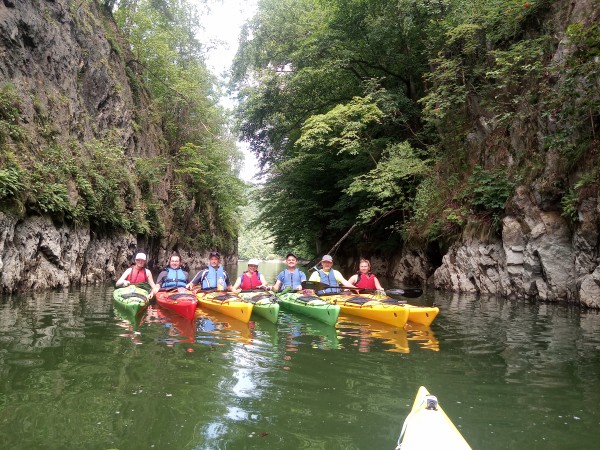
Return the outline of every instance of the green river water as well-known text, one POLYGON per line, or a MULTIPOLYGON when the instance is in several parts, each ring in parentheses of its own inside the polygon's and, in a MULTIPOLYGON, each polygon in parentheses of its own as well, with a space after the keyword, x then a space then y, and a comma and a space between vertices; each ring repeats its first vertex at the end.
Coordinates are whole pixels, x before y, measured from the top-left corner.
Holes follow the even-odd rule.
MULTIPOLYGON (((140 324, 133 326, 113 312, 111 286, 3 297, 0 302, 0 449, 393 449, 420 384, 428 387, 474 449, 596 449, 600 444, 600 314, 563 306, 429 292, 411 303, 440 306, 441 313, 430 328, 409 327, 400 330, 346 316, 333 328, 291 313, 282 313, 278 325, 258 320, 247 325, 210 313, 190 324, 151 305, 140 324)), ((272 281, 281 264, 262 264, 260 270, 272 281)))

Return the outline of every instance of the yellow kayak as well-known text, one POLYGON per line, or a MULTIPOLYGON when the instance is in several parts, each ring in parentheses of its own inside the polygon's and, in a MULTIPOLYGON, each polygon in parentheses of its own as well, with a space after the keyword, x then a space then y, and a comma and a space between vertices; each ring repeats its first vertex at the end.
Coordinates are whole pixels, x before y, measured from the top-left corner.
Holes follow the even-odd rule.
POLYGON ((399 327, 404 327, 409 317, 409 310, 406 305, 388 304, 382 302, 376 299, 354 294, 337 294, 322 296, 321 298, 331 303, 339 306, 342 314, 346 314, 361 317, 399 327))
POLYGON ((458 430, 439 405, 435 396, 430 395, 425 386, 420 386, 411 411, 405 421, 395 450, 415 450, 436 449, 457 450, 470 450, 471 448, 458 430))
POLYGON ((217 291, 200 291, 195 294, 200 306, 218 312, 246 323, 248 323, 252 312, 253 304, 245 301, 235 294, 229 292, 217 291))
POLYGON ((378 294, 364 293, 359 296, 378 300, 385 304, 399 304, 407 307, 409 313, 408 318, 408 322, 419 324, 426 326, 430 326, 440 311, 438 307, 433 307, 417 306, 403 303, 388 296, 378 294))
POLYGON ((408 307, 409 311, 408 321, 414 323, 423 325, 427 327, 431 325, 431 324, 439 313, 439 307, 429 307, 410 305, 405 305, 408 307))

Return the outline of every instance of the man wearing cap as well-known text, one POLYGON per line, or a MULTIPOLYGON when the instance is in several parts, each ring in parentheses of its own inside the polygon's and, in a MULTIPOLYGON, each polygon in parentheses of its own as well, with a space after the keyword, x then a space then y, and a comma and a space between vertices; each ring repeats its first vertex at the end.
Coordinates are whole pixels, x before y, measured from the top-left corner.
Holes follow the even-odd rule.
POLYGON ((215 251, 209 253, 209 268, 199 271, 192 280, 186 287, 189 289, 193 289, 196 285, 201 284, 201 289, 204 290, 216 289, 221 290, 231 290, 231 285, 229 277, 220 262, 220 254, 215 251))
POLYGON ((125 287, 131 284, 147 283, 153 291, 155 284, 151 272, 145 268, 147 257, 145 253, 137 253, 135 257, 135 264, 128 268, 116 282, 116 287, 125 287))
POLYGON ((341 292, 340 285, 350 288, 355 288, 357 287, 347 281, 339 271, 332 269, 333 263, 333 258, 329 255, 324 255, 321 261, 322 269, 319 269, 311 274, 310 281, 319 281, 327 285, 332 286, 331 288, 327 288, 323 290, 316 291, 317 295, 336 293, 341 292))
POLYGON ((239 292, 260 289, 268 289, 268 284, 263 275, 258 272, 258 267, 259 261, 256 259, 249 259, 247 266, 248 270, 240 275, 240 276, 236 281, 233 287, 233 292, 239 292))
POLYGON ((286 262, 287 268, 278 274, 276 282, 273 287, 273 291, 279 291, 280 289, 289 287, 293 289, 299 290, 303 289, 301 285, 302 281, 306 281, 306 274, 297 268, 297 256, 291 252, 286 255, 286 262))

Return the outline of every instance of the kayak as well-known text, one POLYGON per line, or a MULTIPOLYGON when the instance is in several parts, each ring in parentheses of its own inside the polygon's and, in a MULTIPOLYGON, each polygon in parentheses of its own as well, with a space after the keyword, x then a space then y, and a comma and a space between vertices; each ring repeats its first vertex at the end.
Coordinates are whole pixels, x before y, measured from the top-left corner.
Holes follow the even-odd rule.
POLYGON ((360 296, 377 300, 385 304, 398 305, 402 305, 408 307, 408 322, 420 324, 426 326, 430 326, 439 313, 439 307, 432 307, 418 306, 407 304, 403 301, 392 298, 388 296, 378 294, 362 293, 360 296))
POLYGON ((157 291, 156 296, 157 302, 160 306, 172 311, 189 320, 193 320, 195 315, 196 308, 198 303, 196 297, 193 292, 185 288, 179 287, 171 290, 163 291, 157 291))
POLYGON ((244 291, 238 294, 239 297, 248 302, 253 304, 252 314, 262 317, 273 323, 277 322, 280 307, 276 297, 274 295, 264 291, 259 292, 257 291, 244 291))
POLYGON ((340 307, 341 313, 361 317, 380 322, 398 327, 404 327, 407 322, 409 315, 409 309, 406 305, 385 303, 376 299, 365 296, 354 294, 333 294, 319 297, 325 300, 340 307))
POLYGON ((299 292, 289 292, 277 295, 281 306, 286 309, 294 312, 308 316, 332 326, 336 324, 340 311, 340 307, 327 302, 316 296, 306 295, 299 292))
POLYGON ((248 324, 253 308, 253 304, 245 301, 237 295, 233 293, 221 291, 198 291, 196 294, 198 301, 201 306, 211 310, 219 312, 223 314, 241 321, 248 324))
POLYGON ((113 292, 113 299, 115 303, 115 306, 124 317, 132 323, 136 322, 137 315, 143 311, 148 306, 147 291, 135 285, 128 285, 130 286, 115 289, 113 292))
POLYGON ((437 401, 437 397, 430 395, 425 386, 421 386, 418 391, 411 411, 405 420, 398 442, 396 450, 416 450, 436 448, 440 448, 456 450, 466 450, 471 448, 459 431, 445 413, 437 401))

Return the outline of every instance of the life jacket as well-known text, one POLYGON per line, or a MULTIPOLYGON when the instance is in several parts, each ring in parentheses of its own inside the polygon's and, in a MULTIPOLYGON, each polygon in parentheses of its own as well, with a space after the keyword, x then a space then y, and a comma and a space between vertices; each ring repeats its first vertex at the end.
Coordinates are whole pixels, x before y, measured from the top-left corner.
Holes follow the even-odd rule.
POLYGON ((320 281, 325 284, 335 287, 331 288, 325 288, 327 289, 316 291, 317 295, 329 294, 334 293, 338 293, 342 290, 339 288, 339 284, 335 278, 335 274, 332 268, 327 275, 323 270, 318 270, 320 277, 320 281))
POLYGON ((244 273, 240 276, 241 284, 240 286, 242 290, 251 290, 255 289, 262 284, 260 278, 260 274, 258 271, 253 273, 251 277, 248 276, 247 273, 244 273))
POLYGON ((181 287, 185 287, 187 283, 187 279, 184 272, 181 268, 174 269, 168 266, 165 270, 167 271, 167 275, 161 285, 161 289, 168 288, 181 287))
POLYGON ((201 277, 202 289, 212 289, 217 288, 217 284, 220 277, 225 281, 225 273, 223 268, 224 267, 220 265, 216 270, 211 266, 202 273, 201 277))
POLYGON ((130 282, 130 284, 136 284, 143 283, 148 281, 145 267, 140 270, 137 269, 136 266, 132 266, 131 271, 126 278, 126 280, 130 282), (134 272, 135 270, 135 274, 134 276, 134 272))
POLYGON ((282 276, 283 280, 283 283, 282 288, 291 287, 292 289, 296 286, 300 285, 302 281, 301 275, 301 271, 297 268, 294 272, 290 272, 289 269, 286 269, 279 274, 280 275, 284 275, 282 276), (294 275, 297 274, 298 281, 297 284, 294 284, 294 275), (289 283, 286 278, 286 274, 289 275, 289 283))
POLYGON ((356 283, 354 283, 354 285, 360 288, 364 289, 375 290, 376 289, 375 282, 375 276, 371 273, 370 272, 367 274, 363 274, 359 272, 357 275, 358 275, 356 283))

